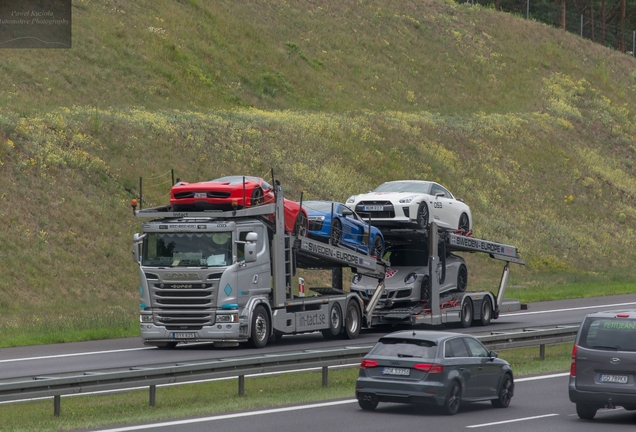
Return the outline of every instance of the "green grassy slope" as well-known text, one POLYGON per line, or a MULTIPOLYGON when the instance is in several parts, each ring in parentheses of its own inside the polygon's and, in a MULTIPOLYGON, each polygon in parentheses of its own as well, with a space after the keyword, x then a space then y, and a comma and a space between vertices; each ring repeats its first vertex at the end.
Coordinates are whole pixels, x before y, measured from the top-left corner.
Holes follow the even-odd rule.
MULTIPOLYGON (((4 50, 0 70, 0 215, 6 226, 0 235, 0 328, 5 334, 23 328, 66 331, 109 326, 130 333, 135 331, 137 271, 130 254, 132 234, 138 229, 128 204, 142 175, 147 204, 165 204, 170 186, 170 168, 183 180, 199 181, 227 174, 266 175, 272 167, 291 197, 343 199, 388 180, 408 178, 439 180, 472 207, 476 236, 519 246, 529 266, 513 270, 513 284, 528 290, 563 280, 602 283, 629 278, 629 267, 635 258, 636 182, 632 169, 636 160, 636 76, 634 59, 549 27, 485 9, 438 0, 412 2, 352 1, 145 1, 129 2, 74 0, 72 50, 4 50)), ((470 256, 472 288, 492 288, 502 268, 482 257, 470 256)), ((582 295, 594 295, 594 284, 582 295)))

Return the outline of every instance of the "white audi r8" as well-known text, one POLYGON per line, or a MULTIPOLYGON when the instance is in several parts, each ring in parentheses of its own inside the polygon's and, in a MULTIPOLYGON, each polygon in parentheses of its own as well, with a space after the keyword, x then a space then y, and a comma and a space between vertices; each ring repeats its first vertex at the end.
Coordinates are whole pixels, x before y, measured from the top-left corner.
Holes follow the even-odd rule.
POLYGON ((378 226, 395 227, 414 226, 425 230, 432 221, 442 227, 461 230, 468 233, 472 228, 472 217, 469 206, 461 200, 456 199, 447 189, 435 182, 414 180, 403 180, 384 183, 369 193, 352 196, 346 201, 347 205, 354 207, 356 212, 365 219, 369 220, 370 224, 378 226))

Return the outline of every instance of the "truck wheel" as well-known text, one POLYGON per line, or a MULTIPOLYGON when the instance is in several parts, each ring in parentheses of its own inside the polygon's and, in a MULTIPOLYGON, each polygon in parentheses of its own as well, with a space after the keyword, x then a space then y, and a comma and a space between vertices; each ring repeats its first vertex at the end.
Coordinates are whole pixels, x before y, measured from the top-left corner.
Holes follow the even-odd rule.
POLYGON ((480 322, 482 326, 487 326, 489 325, 492 318, 492 305, 490 300, 487 296, 483 298, 481 306, 481 313, 480 322))
POLYGON ((467 283, 468 275, 466 266, 462 264, 459 268, 458 271, 456 290, 459 292, 465 292, 467 287, 467 283))
POLYGON ((428 228, 429 220, 429 212, 427 204, 425 202, 421 202, 418 208, 417 215, 417 223, 420 229, 426 229, 428 228))
POLYGON ((331 231, 330 242, 332 246, 337 246, 340 244, 342 233, 342 229, 341 222, 337 218, 333 218, 332 221, 332 226, 331 231))
POLYGON ((357 303, 352 300, 347 304, 346 313, 345 330, 344 334, 347 339, 356 339, 360 333, 361 325, 361 315, 360 310, 357 303))
POLYGON ((327 339, 331 339, 335 338, 339 335, 342 330, 343 321, 342 316, 342 312, 339 303, 334 303, 331 308, 328 319, 329 329, 323 329, 322 332, 323 336, 327 339))
POLYGON ((250 339, 248 341, 248 346, 254 348, 261 348, 265 347, 268 341, 271 330, 269 317, 264 307, 258 304, 255 308, 252 314, 251 333, 250 339))
POLYGON ((461 323, 462 327, 467 328, 471 326, 473 318, 473 307, 471 298, 466 298, 462 306, 461 315, 461 323))

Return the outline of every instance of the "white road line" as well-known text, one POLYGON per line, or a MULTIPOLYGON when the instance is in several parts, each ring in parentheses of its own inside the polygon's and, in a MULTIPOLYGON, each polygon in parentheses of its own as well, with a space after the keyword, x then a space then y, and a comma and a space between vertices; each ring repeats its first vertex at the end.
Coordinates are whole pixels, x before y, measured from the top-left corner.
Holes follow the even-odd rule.
POLYGON ((568 372, 564 372, 562 373, 554 374, 537 376, 522 378, 515 378, 514 381, 515 383, 520 382, 530 381, 555 378, 568 376, 571 374, 568 372))
POLYGON ((522 315, 551 313, 562 312, 580 310, 592 309, 609 307, 613 307, 629 305, 636 305, 636 302, 627 302, 625 303, 612 304, 602 305, 588 306, 573 308, 556 309, 552 310, 540 311, 536 311, 513 313, 502 313, 499 317, 517 316, 522 315))
MULTIPOLYGON (((356 403, 357 399, 349 399, 347 400, 326 402, 307 405, 278 408, 256 411, 213 416, 202 418, 184 420, 124 427, 112 429, 104 429, 95 432, 125 432, 164 427, 220 420, 245 417, 300 410, 356 403)), ((525 418, 481 425, 466 426, 469 428, 475 428, 490 425, 507 423, 559 415, 557 414, 548 414, 548 415, 525 418)), ((555 378, 563 376, 565 374, 550 374, 552 375, 529 377, 515 380, 516 383, 521 380, 526 381, 530 381, 549 378, 555 378)))
POLYGON ((152 424, 147 424, 143 425, 101 430, 98 432, 121 432, 134 431, 146 429, 152 429, 160 427, 175 426, 197 423, 237 418, 242 417, 249 417, 261 415, 301 410, 325 407, 353 403, 357 402, 356 398, 348 400, 328 402, 315 404, 291 407, 278 408, 242 413, 237 413, 200 418, 183 420, 152 424))
POLYGON ((549 417, 558 416, 559 414, 554 413, 550 414, 523 418, 509 420, 497 422, 487 423, 483 424, 466 426, 466 428, 477 428, 498 425, 511 423, 532 420, 539 419, 549 417))
POLYGON ((124 349, 94 352, 76 353, 65 354, 45 356, 32 357, 1 360, 0 359, 0 363, 19 362, 35 360, 49 359, 70 357, 90 355, 100 355, 114 353, 134 351, 153 349, 156 349, 153 347, 144 347, 142 348, 124 349))

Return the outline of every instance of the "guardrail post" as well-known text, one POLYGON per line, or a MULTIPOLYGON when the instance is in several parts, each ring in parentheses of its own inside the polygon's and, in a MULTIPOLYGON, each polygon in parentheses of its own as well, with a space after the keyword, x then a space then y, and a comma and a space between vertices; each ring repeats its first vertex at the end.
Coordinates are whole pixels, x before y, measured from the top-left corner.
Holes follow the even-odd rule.
POLYGON ((154 407, 156 406, 156 385, 150 385, 149 388, 149 406, 154 407))
POLYGON ((322 386, 324 387, 328 387, 328 366, 323 366, 322 369, 322 386))
POLYGON ((540 348, 540 358, 541 360, 545 360, 545 344, 541 344, 539 348, 540 348))
POLYGON ((239 375, 238 380, 238 395, 240 396, 244 396, 245 378, 245 376, 243 375, 239 375))
POLYGON ((54 398, 54 416, 58 417, 60 416, 61 406, 61 396, 59 395, 55 395, 54 398))

